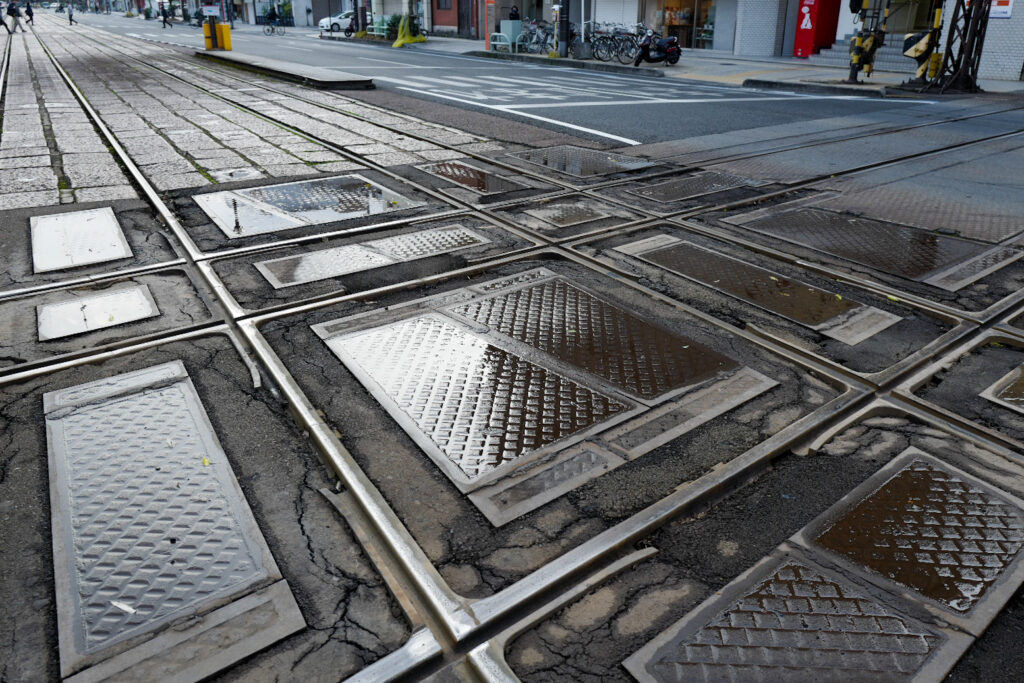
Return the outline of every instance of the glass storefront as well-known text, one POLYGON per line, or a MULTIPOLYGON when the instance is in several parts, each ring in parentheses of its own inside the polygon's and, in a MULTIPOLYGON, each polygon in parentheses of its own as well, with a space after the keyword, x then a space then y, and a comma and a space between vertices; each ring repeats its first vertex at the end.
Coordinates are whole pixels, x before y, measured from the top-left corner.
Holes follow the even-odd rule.
POLYGON ((715 17, 717 0, 646 0, 643 4, 642 17, 646 25, 665 36, 676 36, 683 47, 702 49, 712 49, 714 45, 715 17))

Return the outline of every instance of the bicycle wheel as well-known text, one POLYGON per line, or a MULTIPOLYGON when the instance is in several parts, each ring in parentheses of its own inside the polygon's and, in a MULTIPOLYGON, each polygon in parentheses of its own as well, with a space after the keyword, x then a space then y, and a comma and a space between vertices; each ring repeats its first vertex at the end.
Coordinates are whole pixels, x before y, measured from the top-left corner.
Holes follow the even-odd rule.
POLYGON ((263 30, 264 35, 265 35, 269 36, 273 34, 273 26, 271 25, 264 25, 263 30))
POLYGON ((635 58, 638 49, 638 45, 635 39, 631 36, 622 36, 617 42, 617 48, 616 55, 620 63, 625 64, 631 64, 635 58))
POLYGON ((600 36, 594 40, 592 45, 594 57, 601 62, 606 62, 610 60, 612 56, 612 52, 613 44, 610 38, 606 36, 600 36))
POLYGON ((283 36, 285 35, 285 30, 284 26, 279 26, 275 28, 278 35, 283 36))

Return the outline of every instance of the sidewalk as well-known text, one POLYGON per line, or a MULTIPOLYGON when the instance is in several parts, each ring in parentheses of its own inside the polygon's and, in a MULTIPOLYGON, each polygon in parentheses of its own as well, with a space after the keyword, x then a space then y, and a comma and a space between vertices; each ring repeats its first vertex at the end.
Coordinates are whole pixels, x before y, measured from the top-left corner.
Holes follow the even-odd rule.
MULTIPOLYGON (((848 77, 848 69, 809 64, 805 59, 789 57, 759 57, 737 56, 726 52, 684 49, 681 61, 673 66, 643 65, 662 72, 668 77, 737 86, 748 85, 755 87, 793 87, 802 89, 841 88, 855 94, 859 92, 883 94, 884 89, 898 86, 908 79, 908 73, 877 71, 869 77, 860 76, 864 85, 852 85, 841 82, 848 77)), ((427 42, 406 46, 407 48, 447 53, 466 54, 485 50, 485 41, 456 38, 430 36, 427 42)), ((1024 81, 1013 81, 986 79, 979 82, 983 90, 992 93, 1024 93, 1024 81)), ((571 66, 568 60, 550 60, 544 57, 530 55, 540 62, 549 62, 554 65, 571 66)))

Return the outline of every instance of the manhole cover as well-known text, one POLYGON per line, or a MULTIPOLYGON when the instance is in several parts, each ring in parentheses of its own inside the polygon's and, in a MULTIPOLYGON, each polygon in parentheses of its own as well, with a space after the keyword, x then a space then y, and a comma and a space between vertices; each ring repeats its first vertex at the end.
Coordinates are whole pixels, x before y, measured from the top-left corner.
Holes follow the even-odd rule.
POLYGON ((511 154, 509 156, 520 159, 529 163, 579 178, 585 178, 602 175, 632 171, 654 166, 653 162, 643 159, 614 153, 567 145, 553 147, 511 154))
POLYGON ((419 167, 423 171, 459 184, 483 195, 488 195, 525 189, 528 187, 522 184, 461 162, 453 161, 446 161, 419 167))
POLYGON ((137 321, 159 315, 159 311, 148 287, 143 284, 101 293, 80 296, 59 303, 45 304, 37 307, 38 336, 40 341, 66 337, 137 321))
POLYGON ((199 195, 193 198, 229 239, 330 222, 346 220, 422 206, 422 202, 411 200, 361 176, 355 174, 328 178, 199 195))
POLYGON ((608 217, 608 214, 594 208, 577 204, 559 204, 524 210, 523 213, 560 228, 573 226, 608 217))
POLYGON ((826 530, 815 538, 814 542, 854 563, 962 614, 968 612, 985 594, 1015 560, 1024 541, 1024 516, 1018 508, 991 491, 933 462, 915 458, 877 489, 842 512, 826 530))
POLYGON ((33 267, 36 273, 60 270, 131 257, 132 253, 113 211, 109 208, 97 209, 34 217, 30 218, 33 267))
POLYGON ((393 408, 401 424, 413 426, 423 445, 435 447, 443 457, 438 463, 458 481, 467 482, 527 453, 570 436, 625 410, 628 406, 502 348, 436 315, 426 315, 366 331, 328 339, 326 343, 379 399, 393 408))
POLYGON ((867 676, 878 680, 912 680, 947 639, 881 602, 846 579, 812 565, 789 558, 774 558, 762 563, 760 571, 733 582, 623 663, 637 680, 663 682, 687 681, 858 680, 867 676))
POLYGON ((556 279, 451 308, 452 313, 485 325, 500 333, 552 355, 558 359, 599 376, 637 396, 651 398, 676 389, 697 384, 738 366, 734 361, 697 342, 666 331, 561 279, 556 279))
POLYGON ((489 239, 461 226, 405 234, 358 244, 335 247, 298 255, 284 257, 255 263, 256 267, 275 288, 279 288, 322 280, 440 254, 489 243, 489 239))
POLYGON ((842 215, 818 209, 800 209, 757 219, 743 224, 745 227, 882 271, 911 279, 922 279, 935 272, 972 258, 987 250, 987 246, 933 234, 920 230, 842 215))
POLYGON ((628 191, 632 194, 661 203, 670 203, 725 190, 743 186, 748 184, 747 180, 738 176, 714 172, 680 178, 628 191))

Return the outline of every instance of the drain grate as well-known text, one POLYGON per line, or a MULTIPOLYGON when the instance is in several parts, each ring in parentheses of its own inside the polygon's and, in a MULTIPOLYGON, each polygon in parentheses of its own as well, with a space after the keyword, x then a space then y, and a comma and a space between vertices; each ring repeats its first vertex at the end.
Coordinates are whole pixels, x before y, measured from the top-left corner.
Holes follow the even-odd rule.
POLYGON ((97 294, 82 295, 62 302, 37 306, 38 339, 42 341, 57 339, 120 325, 156 316, 160 313, 148 287, 144 285, 135 285, 97 294))
POLYGON ((420 170, 456 183, 484 195, 488 195, 519 190, 527 189, 527 186, 512 180, 458 161, 447 161, 418 167, 420 170))
POLYGON ((132 257, 132 253, 114 213, 110 208, 90 210, 34 217, 30 219, 33 266, 36 273, 60 270, 132 257))
POLYGON ((524 210, 523 213, 560 228, 569 227, 609 217, 609 214, 588 206, 572 203, 574 204, 559 204, 524 210))
POLYGON ((805 208, 756 219, 742 225, 747 228, 792 242, 891 274, 917 280, 977 256, 988 250, 987 246, 941 236, 915 229, 842 215, 818 209, 805 208))
POLYGON ((809 563, 786 557, 765 560, 755 574, 736 580, 623 663, 637 680, 662 682, 758 680, 831 681, 857 680, 867 677, 882 680, 910 680, 926 666, 936 650, 945 644, 947 638, 884 604, 848 580, 809 563))
POLYGON ((327 344, 379 399, 394 406, 402 424, 432 454, 436 448, 443 458, 438 461, 456 481, 467 482, 535 450, 572 436, 626 409, 626 405, 504 349, 440 317, 427 315, 362 332, 328 339, 327 344))
POLYGON ((561 279, 555 279, 451 308, 451 312, 476 322, 554 356, 560 360, 599 376, 637 396, 651 398, 676 389, 697 384, 738 366, 734 361, 697 342, 666 331, 561 279))
POLYGON ((641 158, 569 145, 563 145, 511 154, 510 156, 541 167, 579 178, 587 178, 595 176, 632 171, 655 166, 653 162, 641 158))
POLYGON ((877 489, 844 511, 813 542, 854 563, 962 614, 970 611, 1017 558, 1024 538, 1024 516, 1018 508, 994 493, 935 463, 914 459, 877 489))
POLYGON ((461 226, 453 226, 400 235, 353 245, 345 245, 298 255, 258 262, 254 264, 275 289, 322 280, 381 267, 400 262, 406 262, 490 243, 489 239, 461 226))
POLYGON ((629 190, 630 194, 662 203, 670 203, 717 192, 744 186, 750 184, 747 179, 734 175, 715 172, 710 172, 697 175, 674 179, 640 188, 629 190))

